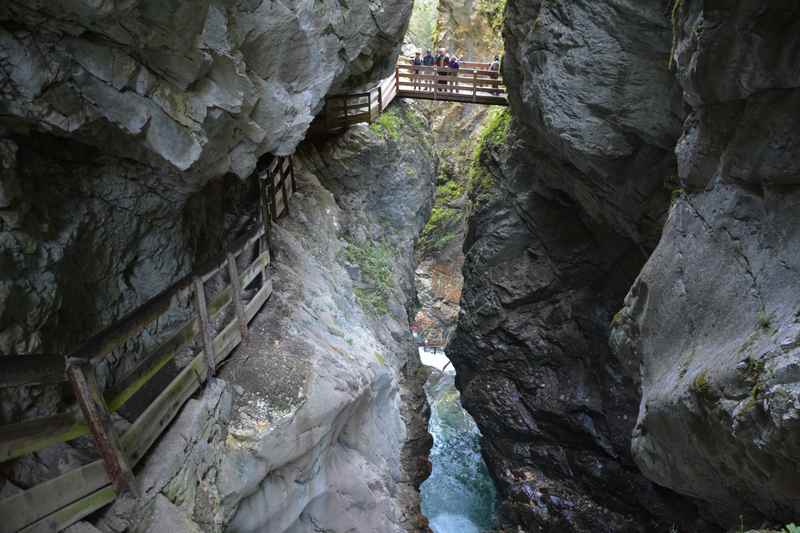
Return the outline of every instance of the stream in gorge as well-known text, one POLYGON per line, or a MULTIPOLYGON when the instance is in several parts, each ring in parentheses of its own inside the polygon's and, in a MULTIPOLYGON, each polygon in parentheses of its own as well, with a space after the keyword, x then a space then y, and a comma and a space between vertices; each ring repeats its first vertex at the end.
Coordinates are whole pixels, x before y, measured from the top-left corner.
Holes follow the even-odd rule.
POLYGON ((454 384, 455 372, 444 354, 420 350, 420 354, 423 364, 436 368, 439 372, 433 372, 424 387, 432 410, 428 428, 435 441, 430 454, 432 474, 421 486, 422 512, 428 518, 433 533, 479 533, 493 530, 495 523, 495 490, 485 464, 480 453, 480 434, 474 420, 461 406, 459 393, 454 384))

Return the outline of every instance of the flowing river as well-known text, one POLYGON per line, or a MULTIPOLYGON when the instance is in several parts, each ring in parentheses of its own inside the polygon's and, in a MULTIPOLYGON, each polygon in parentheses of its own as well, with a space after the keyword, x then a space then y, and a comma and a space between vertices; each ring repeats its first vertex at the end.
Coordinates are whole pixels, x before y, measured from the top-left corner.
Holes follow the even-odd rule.
MULTIPOLYGON (((468 413, 461 407, 459 394, 454 384, 455 373, 451 365, 442 372, 433 372, 426 385, 426 391, 432 412, 428 428, 434 439, 434 445, 431 451, 432 472, 421 488, 423 514, 427 517, 434 533, 479 533, 492 531, 495 525, 495 490, 480 453, 480 434, 475 423, 468 413)), ((423 364, 442 370, 449 362, 442 352, 436 354, 420 351, 423 364)))

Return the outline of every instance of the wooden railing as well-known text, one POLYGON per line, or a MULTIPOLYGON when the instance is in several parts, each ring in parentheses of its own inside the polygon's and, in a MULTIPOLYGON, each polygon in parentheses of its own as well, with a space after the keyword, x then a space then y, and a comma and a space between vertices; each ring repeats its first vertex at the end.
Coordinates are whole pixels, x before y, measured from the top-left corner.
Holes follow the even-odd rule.
POLYGON ((77 403, 59 414, 0 427, 0 463, 5 462, 84 435, 92 435, 101 458, 0 501, 0 533, 59 531, 113 501, 116 495, 126 490, 137 492, 133 469, 191 396, 247 336, 248 325, 272 293, 272 283, 267 274, 270 257, 266 231, 269 222, 288 212, 289 199, 294 189, 293 165, 290 158, 273 158, 259 171, 261 218, 255 230, 238 241, 217 264, 180 281, 86 343, 67 357, 56 355, 20 355, 0 357, 0 388, 69 382, 77 403), (107 390, 100 390, 95 373, 114 350, 144 331, 168 312, 175 301, 194 301, 194 310, 167 340, 146 354, 107 390), (177 355, 197 340, 202 347, 164 388, 147 398, 147 385, 168 365, 175 365, 177 355), (125 432, 118 436, 110 415, 125 407, 133 399, 146 406, 125 432), (212 279, 221 281, 221 287, 208 297, 206 285, 212 279))
POLYGON ((354 124, 363 123, 371 123, 379 117, 397 95, 397 76, 393 74, 376 86, 365 92, 331 96, 327 97, 324 113, 325 127, 329 132, 344 128, 354 124))
POLYGON ((457 70, 441 67, 416 66, 408 64, 407 60, 402 60, 396 67, 395 72, 370 90, 364 92, 327 96, 319 128, 329 132, 340 130, 359 123, 373 123, 396 97, 508 106, 506 87, 498 71, 491 71, 489 63, 469 62, 461 63, 461 68, 457 70))
POLYGON ((396 68, 398 95, 404 98, 424 99, 508 106, 506 87, 498 71, 491 71, 488 64, 472 63, 464 63, 462 67, 456 70, 443 67, 398 64, 396 68))

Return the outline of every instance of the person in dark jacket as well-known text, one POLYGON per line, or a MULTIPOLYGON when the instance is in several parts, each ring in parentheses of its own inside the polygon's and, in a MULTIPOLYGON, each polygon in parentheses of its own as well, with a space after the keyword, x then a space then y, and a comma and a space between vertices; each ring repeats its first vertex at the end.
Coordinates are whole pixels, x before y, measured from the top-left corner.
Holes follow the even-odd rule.
MULTIPOLYGON (((423 66, 428 67, 433 67, 435 63, 435 59, 431 52, 431 50, 427 50, 425 55, 422 61, 423 66)), ((430 79, 425 78, 423 84, 427 90, 432 90, 432 87, 427 87, 433 83, 430 79)), ((434 73, 432 69, 423 69, 423 74, 427 76, 433 75, 434 73)))
POLYGON ((449 61, 450 76, 454 77, 454 80, 450 82, 451 87, 450 91, 453 92, 459 92, 455 87, 458 83, 458 79, 455 79, 458 75, 460 64, 458 57, 454 54, 449 61))
MULTIPOLYGON (((412 74, 413 90, 421 90, 420 79, 420 69, 414 68, 412 74)), ((417 67, 422 66, 423 62, 419 51, 417 51, 414 58, 412 60, 412 65, 417 67)))
MULTIPOLYGON (((450 59, 445 48, 441 48, 436 60, 437 74, 442 78, 446 77, 448 74, 449 63, 450 59)), ((437 87, 436 91, 437 90, 444 92, 446 89, 447 82, 446 79, 440 79, 437 84, 445 87, 437 87)))

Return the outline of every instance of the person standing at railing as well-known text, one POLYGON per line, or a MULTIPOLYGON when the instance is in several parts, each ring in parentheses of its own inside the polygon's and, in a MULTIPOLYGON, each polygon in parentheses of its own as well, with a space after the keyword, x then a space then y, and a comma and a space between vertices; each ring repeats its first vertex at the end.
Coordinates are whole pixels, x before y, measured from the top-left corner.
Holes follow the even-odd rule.
POLYGON ((460 65, 457 55, 453 55, 450 59, 449 64, 449 68, 452 73, 448 74, 454 78, 450 83, 451 87, 450 91, 453 92, 458 93, 458 89, 456 87, 458 84, 458 80, 457 78, 459 73, 460 65))
MULTIPOLYGON (((427 50, 422 62, 423 66, 427 67, 433 67, 435 63, 435 59, 431 52, 431 50, 427 50)), ((423 69, 423 73, 427 76, 429 75, 433 75, 433 68, 429 69, 423 69)), ((433 81, 429 78, 425 78, 423 85, 432 85, 433 81)), ((432 87, 426 87, 426 90, 432 90, 432 87)))
MULTIPOLYGON (((420 69, 414 68, 412 74, 413 90, 417 91, 422 89, 420 82, 420 69)), ((412 61, 412 65, 417 66, 422 66, 423 62, 419 51, 417 51, 412 61)))
POLYGON ((493 92, 496 96, 501 93, 498 89, 498 82, 500 67, 500 59, 499 55, 496 55, 493 62, 489 66, 490 73, 490 77, 495 81, 491 82, 494 89, 493 92))
POLYGON ((437 84, 436 91, 446 92, 446 88, 447 82, 446 77, 448 74, 449 63, 450 59, 445 48, 441 48, 436 59, 436 65, 437 67, 436 72, 439 77, 437 84), (438 86, 444 84, 444 88, 438 86))

